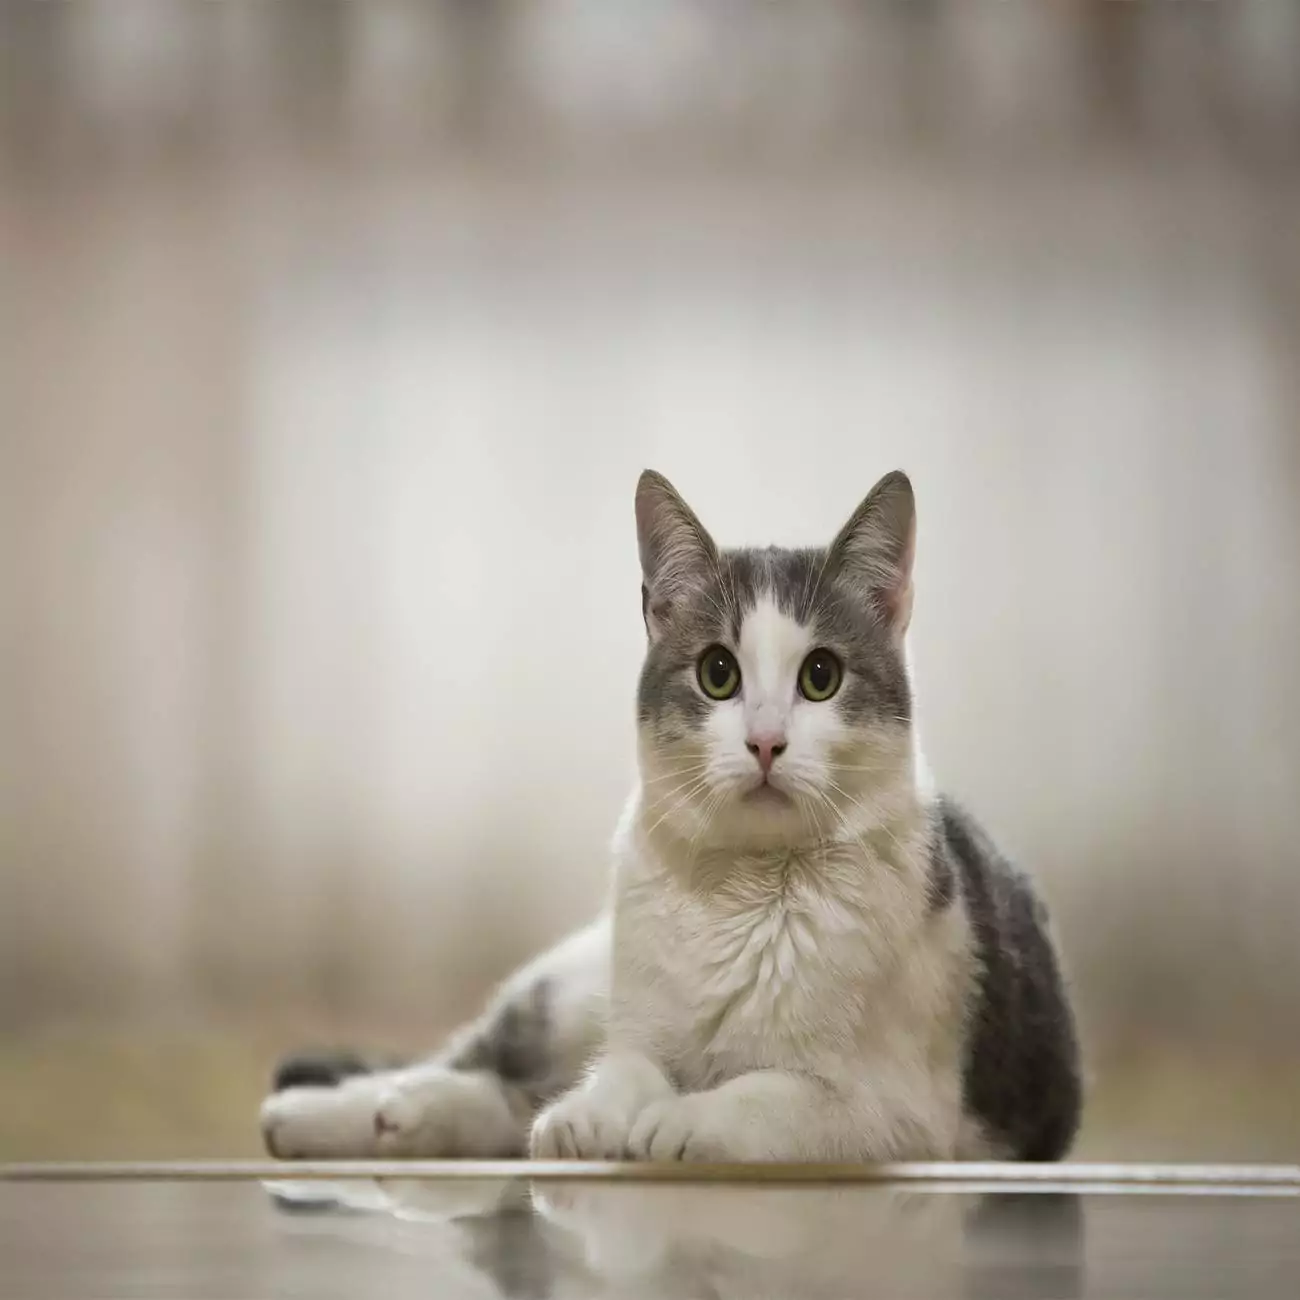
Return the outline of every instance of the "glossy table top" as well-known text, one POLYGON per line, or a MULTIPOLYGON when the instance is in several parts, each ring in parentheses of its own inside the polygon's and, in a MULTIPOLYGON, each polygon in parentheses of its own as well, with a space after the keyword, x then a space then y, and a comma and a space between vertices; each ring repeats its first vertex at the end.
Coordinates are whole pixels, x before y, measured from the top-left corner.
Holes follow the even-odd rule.
POLYGON ((188 1167, 0 1170, 0 1300, 108 1300, 115 1297, 340 1297, 422 1297, 737 1297, 1084 1297, 1282 1297, 1300 1294, 1300 1170, 1282 1167, 1204 1170, 1138 1168, 817 1170, 719 1170, 700 1178, 627 1167, 413 1166, 392 1167, 188 1167))

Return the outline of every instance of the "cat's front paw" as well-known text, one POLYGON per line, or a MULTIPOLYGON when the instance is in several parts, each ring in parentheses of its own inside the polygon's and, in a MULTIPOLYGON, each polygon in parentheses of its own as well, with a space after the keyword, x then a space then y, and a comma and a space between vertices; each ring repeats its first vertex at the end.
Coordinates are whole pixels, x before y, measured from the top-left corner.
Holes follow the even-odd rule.
POLYGON ((636 1117, 649 1102, 672 1093, 672 1087, 663 1071, 649 1058, 636 1053, 621 1053, 605 1057, 585 1083, 568 1093, 539 1115, 533 1126, 530 1139, 530 1154, 535 1159, 623 1160, 627 1156, 627 1139, 636 1117))
POLYGON ((623 1160, 626 1154, 627 1140, 633 1117, 632 1112, 610 1099, 586 1090, 581 1090, 565 1097, 539 1115, 533 1126, 530 1139, 530 1154, 534 1160, 623 1160))
POLYGON ((739 1132, 730 1132, 728 1125, 720 1123, 717 1108, 708 1096, 698 1095, 672 1096, 652 1102, 640 1112, 628 1135, 627 1155, 631 1160, 662 1162, 726 1163, 754 1158, 739 1132))

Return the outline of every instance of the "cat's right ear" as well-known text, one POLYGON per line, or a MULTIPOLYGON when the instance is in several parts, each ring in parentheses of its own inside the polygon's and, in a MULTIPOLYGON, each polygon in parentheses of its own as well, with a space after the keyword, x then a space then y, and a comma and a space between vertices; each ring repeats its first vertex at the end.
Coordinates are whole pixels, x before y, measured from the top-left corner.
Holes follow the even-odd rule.
POLYGON ((641 474, 636 490, 635 507, 638 541, 642 573, 642 608, 648 634, 652 639, 657 636, 676 596, 685 590, 697 587, 716 569, 718 557, 715 544, 696 516, 666 478, 650 469, 641 474))

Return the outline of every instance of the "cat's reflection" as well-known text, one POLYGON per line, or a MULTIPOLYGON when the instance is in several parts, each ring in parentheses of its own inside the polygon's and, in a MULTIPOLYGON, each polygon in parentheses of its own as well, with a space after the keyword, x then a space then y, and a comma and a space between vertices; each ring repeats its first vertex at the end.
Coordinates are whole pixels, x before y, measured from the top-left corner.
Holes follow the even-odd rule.
POLYGON ((410 1225, 423 1222, 504 1297, 605 1296, 644 1300, 665 1295, 715 1300, 863 1295, 900 1296, 958 1295, 975 1300, 1062 1300, 1083 1295, 1084 1209, 1077 1196, 1053 1194, 975 1196, 860 1185, 794 1186, 660 1183, 538 1182, 530 1189, 519 1181, 434 1183, 413 1181, 383 1184, 382 1195, 392 1212, 410 1225))
POLYGON ((841 1296, 848 1294, 998 1296, 1008 1300, 1080 1296, 1083 1289, 1083 1208, 1077 1196, 1041 1195, 975 1197, 886 1187, 540 1184, 533 1189, 538 1212, 582 1241, 585 1263, 605 1283, 602 1293, 639 1299, 664 1294, 710 1298, 841 1296))
POLYGON ((964 1294, 972 1300, 1035 1300, 1042 1296, 1079 1297, 1084 1293, 1085 1213, 1083 1199, 1074 1193, 1006 1193, 982 1197, 970 1208, 966 1221, 966 1282, 964 1294))
POLYGON ((430 1280, 429 1296, 455 1296, 459 1300, 493 1300, 494 1296, 538 1300, 561 1293, 579 1295, 589 1292, 594 1277, 583 1261, 580 1242, 534 1212, 527 1183, 518 1179, 457 1178, 445 1180, 398 1179, 315 1182, 283 1180, 267 1185, 275 1206, 285 1213, 283 1229, 297 1235, 325 1235, 375 1255, 377 1290, 408 1294, 399 1286, 389 1286, 384 1270, 396 1260, 416 1262, 430 1280))

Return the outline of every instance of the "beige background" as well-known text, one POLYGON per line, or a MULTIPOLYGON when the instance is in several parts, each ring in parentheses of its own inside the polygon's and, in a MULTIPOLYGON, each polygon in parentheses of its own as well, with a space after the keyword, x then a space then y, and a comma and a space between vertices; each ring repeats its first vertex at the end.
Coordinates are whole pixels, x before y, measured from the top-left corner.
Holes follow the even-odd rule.
POLYGON ((823 541, 885 469, 908 468, 920 500, 919 602, 913 641, 926 749, 938 774, 1040 878, 1059 918, 1098 1077, 1084 1154, 1300 1157, 1300 689, 1300 380, 1300 10, 1279 4, 587 5, 53 3, 0 3, 0 1156, 229 1154, 256 1149, 252 1107, 274 1054, 305 1037, 418 1047, 473 1009, 493 979, 600 905, 604 848, 632 769, 631 689, 642 641, 630 493, 643 465, 668 472, 723 541, 823 541))

